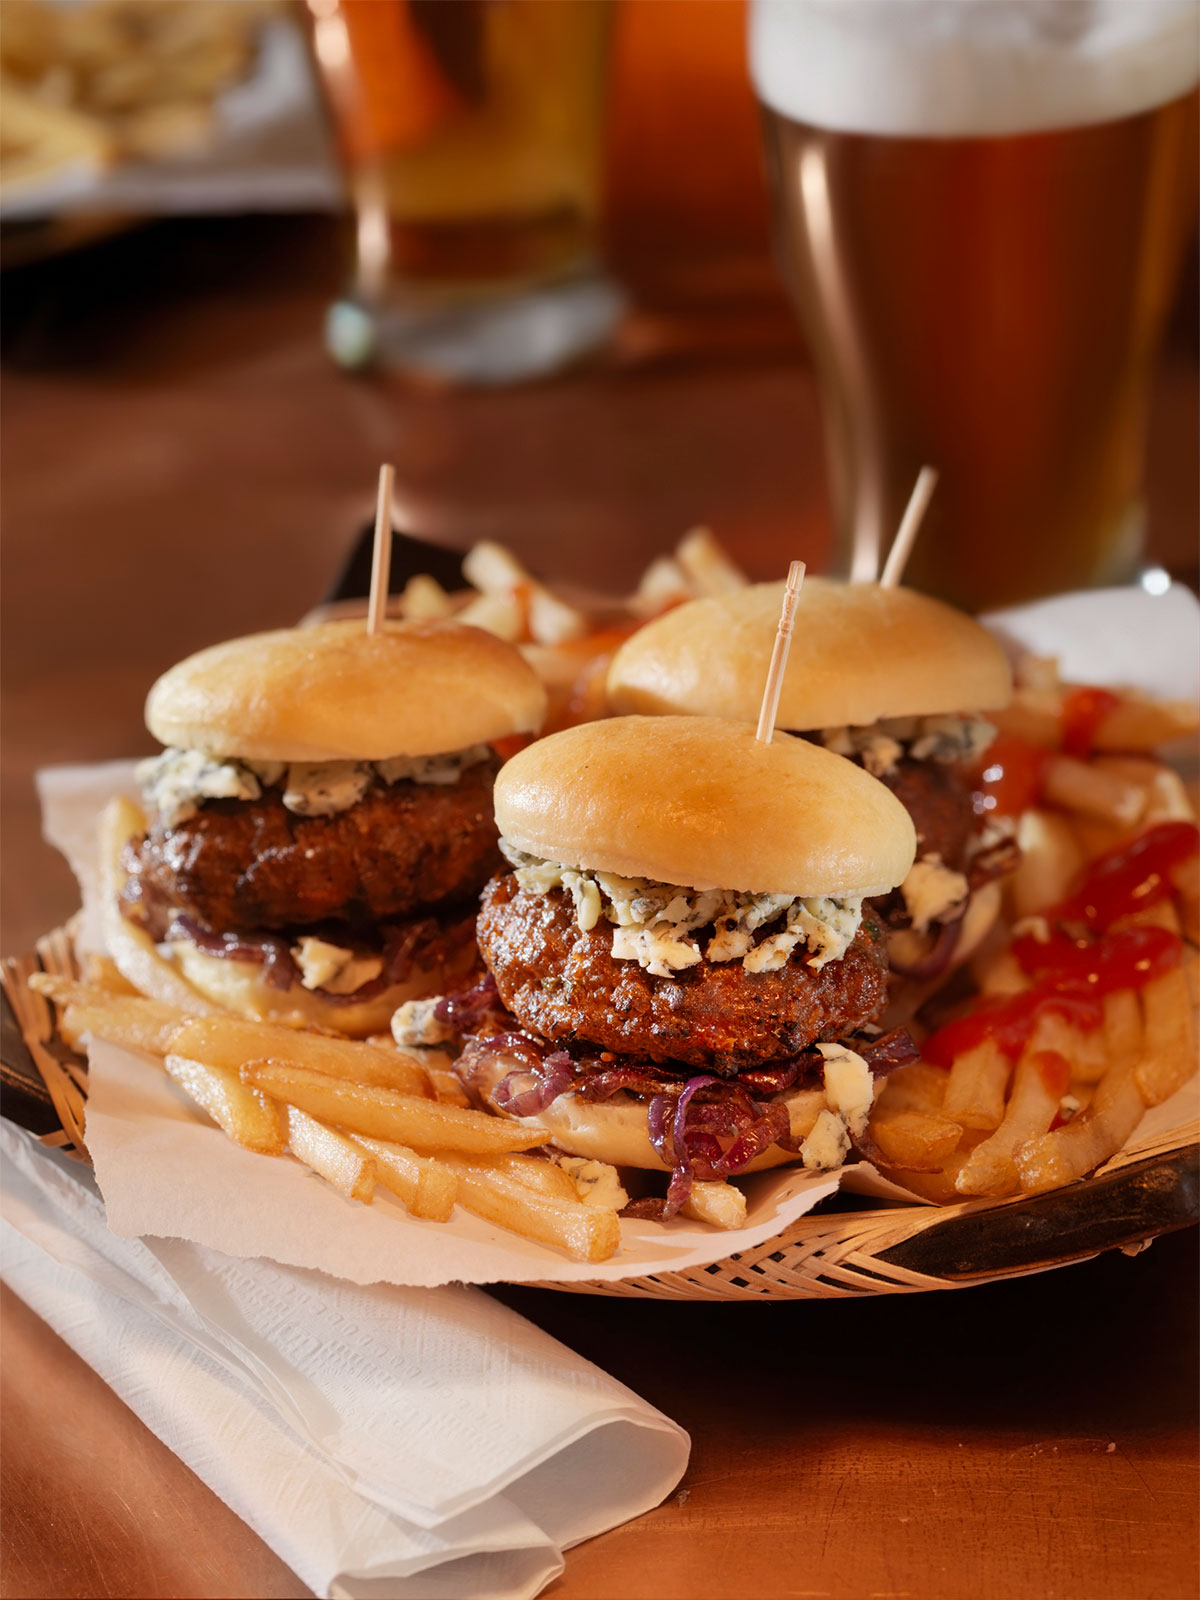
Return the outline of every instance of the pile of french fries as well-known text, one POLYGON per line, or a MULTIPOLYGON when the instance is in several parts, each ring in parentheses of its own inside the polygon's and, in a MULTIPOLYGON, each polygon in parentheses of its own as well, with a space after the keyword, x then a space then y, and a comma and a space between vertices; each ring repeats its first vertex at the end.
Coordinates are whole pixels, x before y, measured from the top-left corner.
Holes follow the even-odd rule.
MULTIPOLYGON (((605 685, 612 654, 638 625, 684 601, 718 595, 746 586, 749 580, 708 528, 698 527, 683 537, 672 553, 652 560, 632 594, 619 600, 584 598, 549 586, 536 579, 505 546, 488 540, 476 544, 462 560, 469 589, 449 592, 429 574, 416 574, 389 603, 389 614, 404 619, 452 618, 487 630, 519 647, 548 690, 549 704, 545 733, 608 714, 605 685)), ((340 602, 314 610, 305 621, 366 614, 366 600, 340 602)))
POLYGON ((0 9, 0 180, 7 186, 42 180, 64 167, 82 165, 98 173, 125 160, 172 157, 203 147, 213 132, 216 97, 251 73, 257 49, 257 29, 270 6, 262 0, 84 0, 67 6, 43 0, 5 0, 0 9))
MULTIPOLYGON (((1170 899, 1127 916, 1110 931, 1149 925, 1167 929, 1183 939, 1181 965, 1146 984, 1105 996, 1101 1027, 1086 1030, 1052 1008, 1041 1012, 1019 1057, 1012 1061, 992 1039, 965 1051, 946 1068, 921 1060, 890 1074, 878 1096, 868 1131, 883 1163, 901 1185, 939 1203, 1044 1191, 1070 1183, 1094 1170, 1127 1144, 1147 1108, 1162 1103, 1196 1072, 1200 889, 1195 860, 1175 876, 1170 899)), ((1017 825, 1023 860, 1005 887, 1006 915, 971 964, 973 978, 984 1001, 1018 993, 1032 984, 1011 953, 1013 934, 1065 899, 1088 863, 1163 821, 1196 821, 1196 801, 1177 772, 1152 753, 1165 742, 1196 735, 1197 708, 1122 693, 1098 721, 1086 756, 1063 753, 1064 713, 1073 687, 1060 682, 1053 662, 1030 658, 1020 665, 1014 703, 991 720, 1041 754, 1039 803, 1021 813, 1017 825)))
POLYGON ((83 981, 36 973, 30 985, 58 1007, 60 1034, 76 1050, 89 1038, 102 1038, 160 1060, 173 1082, 234 1141, 260 1156, 293 1156, 351 1200, 370 1205, 378 1187, 397 1197, 412 1216, 438 1222, 449 1220, 456 1204, 492 1223, 591 1263, 609 1259, 621 1244, 617 1208, 590 1202, 598 1184, 574 1179, 569 1169, 530 1151, 542 1143, 542 1134, 471 1108, 455 1077, 435 1060, 424 1062, 383 1040, 360 1042, 229 1016, 194 1016, 136 993, 109 961, 91 961, 83 981))

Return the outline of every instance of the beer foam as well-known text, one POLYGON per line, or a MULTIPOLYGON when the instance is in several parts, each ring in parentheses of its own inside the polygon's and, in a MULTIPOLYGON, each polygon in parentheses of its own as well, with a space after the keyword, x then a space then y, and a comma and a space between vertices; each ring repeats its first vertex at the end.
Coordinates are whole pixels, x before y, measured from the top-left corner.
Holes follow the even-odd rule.
POLYGON ((1002 135, 1111 121, 1141 113, 1185 94, 1200 77, 1196 0, 752 0, 749 28, 751 74, 759 96, 769 107, 793 120, 841 131, 895 136, 958 137, 1002 135))

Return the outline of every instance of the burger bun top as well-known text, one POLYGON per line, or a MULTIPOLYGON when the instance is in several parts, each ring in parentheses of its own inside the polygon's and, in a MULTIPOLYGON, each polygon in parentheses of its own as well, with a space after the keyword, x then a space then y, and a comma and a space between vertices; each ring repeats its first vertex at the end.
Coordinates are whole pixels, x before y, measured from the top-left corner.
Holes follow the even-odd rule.
MULTIPOLYGON (((918 591, 809 578, 798 595, 791 644, 776 720, 779 727, 801 731, 846 725, 865 726, 882 719, 993 709, 1007 705, 1012 693, 1011 670, 1001 645, 974 619, 918 591)), ((621 713, 712 715, 756 721, 780 613, 785 584, 771 582, 684 604, 649 623, 624 643, 613 660, 607 681, 611 709, 621 713)))
POLYGON ((546 695, 537 677, 515 647, 479 629, 445 619, 392 623, 372 635, 362 621, 341 621, 247 636, 207 648, 172 667, 153 685, 145 705, 146 726, 165 745, 196 749, 215 756, 295 762, 365 761, 443 753, 502 737, 536 731, 545 715, 546 695))
POLYGON ((494 797, 499 832, 521 851, 552 862, 686 887, 803 896, 880 894, 900 883, 912 865, 917 841, 908 811, 883 784, 849 761, 809 742, 777 733, 768 745, 757 740, 752 725, 713 717, 630 717, 582 724, 540 740, 514 756, 498 774, 494 797))

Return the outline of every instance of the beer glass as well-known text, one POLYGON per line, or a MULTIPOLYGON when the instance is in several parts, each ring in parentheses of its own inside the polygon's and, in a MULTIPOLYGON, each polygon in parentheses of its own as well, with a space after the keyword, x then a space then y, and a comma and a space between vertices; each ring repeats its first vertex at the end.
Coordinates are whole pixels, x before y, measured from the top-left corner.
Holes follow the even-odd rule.
POLYGON ((598 270, 595 256, 610 8, 606 0, 307 0, 314 52, 349 185, 355 218, 355 267, 351 293, 329 318, 329 342, 334 357, 351 366, 372 357, 471 381, 504 381, 548 371, 605 338, 620 308, 619 296, 598 270))
POLYGON ((856 580, 873 578, 922 464, 935 466, 941 477, 904 580, 970 609, 1132 576, 1142 540, 1141 484, 1150 376, 1197 205, 1197 10, 1194 0, 753 0, 750 21, 751 70, 763 113, 778 257, 808 340, 822 397, 839 569, 856 580))

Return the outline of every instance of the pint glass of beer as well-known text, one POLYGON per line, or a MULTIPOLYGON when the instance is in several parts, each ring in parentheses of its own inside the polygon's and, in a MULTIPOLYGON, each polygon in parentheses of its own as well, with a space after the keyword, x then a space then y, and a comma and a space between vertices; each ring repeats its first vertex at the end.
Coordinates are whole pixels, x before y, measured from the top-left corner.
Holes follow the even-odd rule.
POLYGON ((595 255, 610 5, 603 0, 307 0, 314 52, 349 185, 355 218, 355 267, 351 294, 330 318, 330 348, 349 364, 371 352, 392 362, 482 381, 531 376, 561 363, 606 335, 618 308, 617 296, 597 271, 595 255))
POLYGON ((750 65, 763 112, 778 256, 807 336, 822 396, 839 560, 843 576, 872 578, 923 464, 937 468, 940 479, 905 580, 971 609, 1132 576, 1142 542, 1141 483, 1150 374, 1195 216, 1197 176, 1197 6, 1184 0, 751 0, 750 65))

